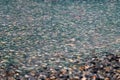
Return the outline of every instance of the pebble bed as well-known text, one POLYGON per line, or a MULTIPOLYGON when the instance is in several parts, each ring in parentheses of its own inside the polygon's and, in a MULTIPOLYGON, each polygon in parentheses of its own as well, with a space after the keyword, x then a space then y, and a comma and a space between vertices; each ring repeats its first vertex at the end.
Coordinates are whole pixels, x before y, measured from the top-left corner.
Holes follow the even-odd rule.
POLYGON ((120 0, 0 0, 0 80, 120 80, 120 23, 120 0))
POLYGON ((11 63, 7 63, 7 66, 3 65, 3 64, 5 61, 0 62, 2 63, 0 67, 0 76, 1 80, 120 80, 120 55, 117 55, 106 52, 102 52, 102 57, 97 55, 98 56, 92 56, 90 59, 86 58, 86 62, 82 63, 81 64, 81 60, 83 62, 80 58, 80 56, 76 55, 75 55, 71 58, 66 58, 61 55, 55 55, 56 56, 49 59, 50 60, 55 62, 56 66, 49 66, 47 62, 46 65, 43 61, 40 65, 40 62, 39 65, 34 65, 35 63, 34 61, 38 64, 37 60, 34 60, 37 59, 37 58, 31 60, 31 64, 30 62, 29 65, 33 64, 34 66, 32 67, 25 65, 25 63, 20 63, 19 61, 19 64, 11 63), (66 66, 60 65, 61 61, 56 61, 56 59, 55 58, 59 57, 61 56, 61 60, 63 60, 72 65, 66 66), (23 66, 24 65, 24 68, 23 66))

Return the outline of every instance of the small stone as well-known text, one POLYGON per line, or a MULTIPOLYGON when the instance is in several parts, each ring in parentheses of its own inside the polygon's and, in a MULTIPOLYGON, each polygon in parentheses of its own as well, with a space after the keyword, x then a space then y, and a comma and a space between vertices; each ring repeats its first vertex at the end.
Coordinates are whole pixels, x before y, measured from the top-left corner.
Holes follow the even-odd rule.
POLYGON ((77 70, 77 65, 73 65, 72 68, 73 70, 77 70))
POLYGON ((67 71, 65 69, 61 69, 61 72, 62 74, 66 74, 67 71))
POLYGON ((5 42, 0 42, 0 44, 4 45, 5 44, 7 43, 5 42))
POLYGON ((34 69, 36 67, 25 67, 25 70, 30 71, 34 69))
POLYGON ((55 61, 55 58, 50 58, 51 61, 55 61))
POLYGON ((31 76, 35 76, 35 72, 36 73, 34 70, 30 72, 31 76))
POLYGON ((111 67, 105 67, 104 70, 108 72, 111 70, 111 67))
POLYGON ((14 76, 15 72, 16 71, 11 70, 7 70, 9 71, 6 71, 6 76, 14 76))
POLYGON ((56 70, 51 68, 50 70, 52 74, 55 74, 56 72, 56 70))
POLYGON ((15 74, 18 76, 21 74, 17 73, 15 74))
POLYGON ((74 62, 74 60, 70 59, 67 60, 72 63, 74 62))
POLYGON ((13 77, 8 77, 8 80, 15 80, 15 78, 13 77))
POLYGON ((29 78, 30 76, 26 74, 25 77, 25 78, 29 78))
POLYGON ((103 80, 110 80, 110 78, 106 78, 103 80))
POLYGON ((69 70, 69 74, 72 74, 73 69, 71 68, 67 69, 69 70))
POLYGON ((59 65, 58 67, 61 68, 63 67, 59 65))
POLYGON ((80 80, 87 80, 86 77, 84 77, 80 80))
POLYGON ((96 80, 97 76, 95 75, 91 77, 93 78, 91 79, 96 80))
POLYGON ((117 70, 115 71, 119 73, 120 73, 120 69, 119 69, 117 70))
POLYGON ((75 38, 73 38, 71 39, 69 40, 73 42, 75 41, 75 38))
POLYGON ((18 73, 22 73, 22 71, 20 70, 14 70, 18 73))
POLYGON ((91 67, 89 65, 85 65, 85 69, 89 69, 91 67))
POLYGON ((85 66, 80 66, 79 69, 81 71, 85 70, 85 66))
POLYGON ((50 78, 51 80, 55 80, 56 77, 55 76, 51 76, 50 78))
POLYGON ((74 76, 74 78, 75 80, 79 80, 79 76, 74 76))
POLYGON ((35 77, 29 77, 28 80, 36 80, 35 77))

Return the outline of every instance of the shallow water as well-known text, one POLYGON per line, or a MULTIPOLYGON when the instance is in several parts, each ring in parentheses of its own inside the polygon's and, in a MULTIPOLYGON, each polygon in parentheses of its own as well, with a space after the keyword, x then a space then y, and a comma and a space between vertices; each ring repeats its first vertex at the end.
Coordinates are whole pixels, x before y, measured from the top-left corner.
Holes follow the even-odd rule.
POLYGON ((90 54, 96 52, 108 51, 109 52, 119 52, 120 50, 120 17, 120 1, 114 1, 106 0, 106 2, 100 1, 84 1, 77 1, 67 0, 63 1, 53 0, 52 1, 48 0, 42 1, 44 0, 1 0, 0 3, 0 51, 3 52, 8 52, 12 50, 16 52, 22 52, 30 54, 33 53, 37 54, 48 53, 63 53, 74 54, 83 52, 85 54, 90 54))

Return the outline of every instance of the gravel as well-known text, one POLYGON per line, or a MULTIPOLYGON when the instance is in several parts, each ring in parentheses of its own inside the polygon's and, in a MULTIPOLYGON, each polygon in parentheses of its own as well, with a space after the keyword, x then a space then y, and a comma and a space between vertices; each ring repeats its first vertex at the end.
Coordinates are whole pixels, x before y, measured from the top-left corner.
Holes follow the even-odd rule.
POLYGON ((25 79, 32 80, 65 80, 69 78, 71 80, 111 80, 120 80, 120 66, 119 68, 120 62, 120 32, 119 34, 120 29, 119 25, 120 25, 120 0, 112 0, 114 1, 108 0, 103 1, 101 0, 90 0, 92 1, 86 0, 0 0, 0 79, 5 80, 27 80, 25 79))

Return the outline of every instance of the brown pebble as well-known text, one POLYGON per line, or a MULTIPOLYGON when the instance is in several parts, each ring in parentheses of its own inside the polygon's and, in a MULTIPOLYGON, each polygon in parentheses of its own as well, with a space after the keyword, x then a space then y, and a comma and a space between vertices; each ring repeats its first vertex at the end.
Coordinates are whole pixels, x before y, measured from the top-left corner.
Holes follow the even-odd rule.
POLYGON ((12 77, 8 77, 8 80, 16 80, 12 77))
POLYGON ((91 67, 89 65, 85 65, 85 69, 87 69, 91 67))
POLYGON ((111 80, 109 78, 105 78, 105 80, 111 80))
POLYGON ((111 69, 110 67, 105 67, 105 69, 104 67, 105 71, 109 72, 111 69))
POLYGON ((116 72, 120 73, 120 70, 116 70, 116 72))
POLYGON ((79 69, 80 71, 84 71, 85 70, 85 66, 80 66, 79 69))
POLYGON ((56 80, 56 77, 55 76, 51 76, 50 79, 51 80, 56 80))
POLYGON ((61 69, 61 73, 64 74, 67 72, 66 69, 61 69))
POLYGON ((33 70, 30 72, 31 76, 35 76, 35 73, 37 73, 33 70))
POLYGON ((95 80, 97 80, 95 79, 97 78, 95 74, 93 77, 92 75, 92 79, 95 80))

